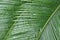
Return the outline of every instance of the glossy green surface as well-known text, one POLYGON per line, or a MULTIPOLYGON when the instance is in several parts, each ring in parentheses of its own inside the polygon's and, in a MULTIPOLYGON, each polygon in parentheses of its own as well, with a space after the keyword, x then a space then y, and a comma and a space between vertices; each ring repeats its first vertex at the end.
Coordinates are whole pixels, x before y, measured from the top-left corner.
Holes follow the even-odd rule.
POLYGON ((60 0, 0 0, 0 40, 59 40, 60 36, 59 32, 60 34, 60 5, 59 7, 60 3, 59 4, 60 0))

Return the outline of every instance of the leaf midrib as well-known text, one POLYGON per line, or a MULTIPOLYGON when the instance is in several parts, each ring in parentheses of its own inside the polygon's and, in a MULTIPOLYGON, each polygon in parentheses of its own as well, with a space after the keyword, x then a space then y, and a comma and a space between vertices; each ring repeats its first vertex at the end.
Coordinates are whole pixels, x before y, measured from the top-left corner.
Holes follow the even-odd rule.
MULTIPOLYGON (((56 12, 60 7, 60 5, 58 6, 57 7, 55 10, 48 19, 43 27, 42 32, 39 32, 37 40, 39 40, 44 30, 47 26, 46 26, 49 22, 56 12)), ((4 38, 3 40, 6 40, 7 36, 9 33, 7 33, 7 34, 4 38)), ((11 27, 8 32, 12 29, 11 27)))
POLYGON ((48 19, 44 25, 42 31, 40 32, 39 30, 38 37, 37 36, 36 40, 40 40, 42 34, 44 30, 47 26, 47 25, 51 19, 55 14, 56 12, 60 7, 60 5, 57 6, 57 7, 48 19))

